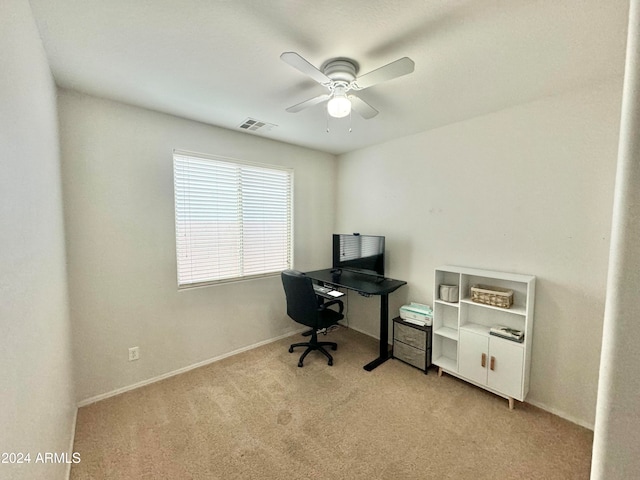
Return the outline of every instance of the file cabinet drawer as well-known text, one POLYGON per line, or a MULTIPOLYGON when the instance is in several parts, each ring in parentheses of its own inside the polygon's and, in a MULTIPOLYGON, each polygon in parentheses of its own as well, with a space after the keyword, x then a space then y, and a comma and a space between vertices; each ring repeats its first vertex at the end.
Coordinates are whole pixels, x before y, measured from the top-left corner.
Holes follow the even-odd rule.
POLYGON ((396 322, 394 329, 394 340, 398 340, 406 344, 422 350, 425 350, 430 347, 430 335, 427 335, 427 331, 416 328, 400 323, 396 322))
POLYGON ((394 357, 418 368, 425 371, 426 353, 428 352, 416 348, 398 341, 394 342, 394 357))

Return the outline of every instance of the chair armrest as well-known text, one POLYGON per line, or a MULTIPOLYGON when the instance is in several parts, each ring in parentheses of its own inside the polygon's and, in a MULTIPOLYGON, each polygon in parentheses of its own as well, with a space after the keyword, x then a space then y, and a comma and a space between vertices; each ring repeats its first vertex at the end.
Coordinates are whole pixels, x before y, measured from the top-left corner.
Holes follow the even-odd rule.
POLYGON ((323 310, 332 305, 338 305, 339 307, 339 313, 342 314, 344 309, 344 305, 342 301, 337 299, 335 299, 324 303, 320 306, 319 310, 323 310))

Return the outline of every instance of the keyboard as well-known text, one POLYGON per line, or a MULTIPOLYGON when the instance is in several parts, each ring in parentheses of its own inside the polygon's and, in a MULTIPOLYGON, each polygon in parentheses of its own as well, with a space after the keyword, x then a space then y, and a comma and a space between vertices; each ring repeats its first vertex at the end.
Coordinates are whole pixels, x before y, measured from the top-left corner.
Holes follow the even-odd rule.
POLYGON ((321 294, 328 294, 331 290, 331 289, 326 287, 315 284, 313 284, 313 287, 316 293, 321 294))
POLYGON ((324 286, 321 286, 317 284, 313 284, 313 287, 316 294, 327 298, 331 297, 336 298, 344 295, 344 293, 324 286))

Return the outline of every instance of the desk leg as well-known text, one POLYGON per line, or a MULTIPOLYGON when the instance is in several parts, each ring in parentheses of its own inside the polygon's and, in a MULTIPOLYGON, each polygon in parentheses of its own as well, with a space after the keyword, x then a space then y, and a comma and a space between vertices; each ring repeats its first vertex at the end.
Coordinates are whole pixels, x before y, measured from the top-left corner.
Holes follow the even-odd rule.
POLYGON ((390 358, 388 343, 388 293, 380 296, 381 301, 380 308, 380 334, 379 353, 379 357, 363 367, 367 371, 371 371, 383 363, 390 358))

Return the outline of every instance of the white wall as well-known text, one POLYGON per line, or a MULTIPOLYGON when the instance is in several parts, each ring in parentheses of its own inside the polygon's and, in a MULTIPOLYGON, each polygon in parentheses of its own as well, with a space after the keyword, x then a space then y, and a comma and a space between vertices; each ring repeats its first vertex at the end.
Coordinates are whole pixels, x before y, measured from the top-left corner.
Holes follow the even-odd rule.
POLYGON ((78 398, 81 402, 299 329, 286 315, 283 289, 279 277, 177 291, 176 272, 172 153, 174 148, 225 156, 294 168, 295 196, 295 267, 304 270, 324 267, 330 263, 330 239, 333 228, 336 160, 334 156, 241 133, 214 127, 69 91, 59 91, 65 208, 74 347, 76 357, 78 398), (128 347, 140 346, 140 361, 128 362, 128 347))
MULTIPOLYGON (((387 275, 410 282, 394 295, 392 309, 405 300, 433 302, 433 269, 448 264, 537 275, 537 291, 530 392, 527 400, 584 425, 593 426, 594 421, 605 292, 622 83, 621 78, 586 90, 545 99, 344 155, 339 160, 337 230, 386 235, 388 250, 387 275)), ((350 305, 351 326, 376 334, 375 304, 358 300, 350 305)))
POLYGON ((35 464, 38 452, 69 452, 75 413, 66 277, 57 116, 54 84, 27 0, 3 0, 0 5, 0 153, 0 452, 31 453, 31 464, 0 464, 0 477, 4 479, 45 479, 66 478, 67 465, 35 464))
POLYGON ((640 321, 640 305, 638 301, 638 289, 640 281, 640 188, 640 137, 637 133, 640 129, 640 0, 633 0, 630 6, 619 146, 615 187, 606 302, 603 329, 602 353, 600 361, 600 371, 590 479, 595 480, 623 480, 640 477, 640 457, 637 452, 640 441, 640 378, 637 374, 640 363, 640 321))

